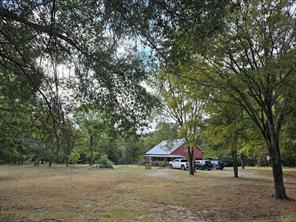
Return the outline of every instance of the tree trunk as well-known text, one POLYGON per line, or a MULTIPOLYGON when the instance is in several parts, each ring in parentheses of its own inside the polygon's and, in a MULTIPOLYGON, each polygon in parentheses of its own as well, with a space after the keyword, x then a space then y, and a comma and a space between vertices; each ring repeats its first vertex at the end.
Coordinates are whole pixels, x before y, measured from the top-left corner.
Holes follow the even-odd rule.
POLYGON ((194 175, 194 168, 195 166, 193 164, 193 155, 191 147, 188 146, 187 148, 188 154, 188 159, 189 171, 189 175, 194 175))
POLYGON ((49 159, 49 167, 51 167, 52 163, 51 159, 50 161, 49 159))
POLYGON ((237 178, 238 178, 238 169, 237 152, 237 136, 238 138, 237 132, 233 132, 233 134, 231 140, 231 154, 233 163, 233 167, 234 177, 237 178))
POLYGON ((233 164, 233 167, 234 177, 238 178, 238 165, 237 156, 237 152, 236 148, 237 147, 233 148, 231 152, 233 164))
POLYGON ((91 154, 90 159, 90 165, 93 165, 93 136, 90 136, 90 150, 91 154))
POLYGON ((56 162, 59 163, 59 158, 60 144, 59 139, 57 134, 56 137, 56 162))
POLYGON ((268 149, 271 160, 274 184, 275 192, 275 199, 280 200, 285 200, 289 199, 286 193, 286 192, 283 179, 283 174, 281 162, 281 157, 279 143, 279 135, 276 133, 274 133, 268 137, 266 142, 267 142, 268 149))
POLYGON ((194 157, 194 148, 191 149, 192 155, 192 165, 194 173, 196 173, 195 160, 193 157, 194 157))
POLYGON ((242 169, 245 169, 245 161, 244 156, 241 152, 241 161, 242 169))

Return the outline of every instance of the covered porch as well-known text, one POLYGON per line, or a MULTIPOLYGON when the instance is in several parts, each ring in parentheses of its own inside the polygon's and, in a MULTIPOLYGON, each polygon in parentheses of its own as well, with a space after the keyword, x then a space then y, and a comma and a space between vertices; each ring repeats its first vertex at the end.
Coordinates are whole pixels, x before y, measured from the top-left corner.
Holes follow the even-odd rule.
POLYGON ((161 155, 154 154, 156 155, 151 154, 153 155, 145 155, 145 164, 154 166, 157 165, 162 165, 166 166, 171 161, 178 158, 186 158, 185 156, 179 155, 167 154, 169 155, 159 154, 161 155))

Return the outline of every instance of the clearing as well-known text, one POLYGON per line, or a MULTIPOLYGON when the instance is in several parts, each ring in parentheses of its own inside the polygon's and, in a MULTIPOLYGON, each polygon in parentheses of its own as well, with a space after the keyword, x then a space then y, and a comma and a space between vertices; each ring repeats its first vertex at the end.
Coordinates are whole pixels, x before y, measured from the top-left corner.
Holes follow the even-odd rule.
MULTIPOLYGON (((296 202, 276 202, 273 198, 273 186, 270 168, 248 168, 240 172, 241 178, 237 179, 233 178, 231 168, 227 168, 223 171, 198 172, 195 176, 188 176, 188 172, 163 168, 155 168, 146 171, 143 166, 117 166, 113 169, 98 169, 86 166, 79 166, 66 168, 55 164, 52 168, 44 167, 36 168, 32 166, 0 166, 0 221, 6 222, 25 221, 49 221, 53 222, 78 221, 174 221, 296 221, 296 202)), ((296 169, 284 169, 287 193, 291 197, 296 199, 296 169)))

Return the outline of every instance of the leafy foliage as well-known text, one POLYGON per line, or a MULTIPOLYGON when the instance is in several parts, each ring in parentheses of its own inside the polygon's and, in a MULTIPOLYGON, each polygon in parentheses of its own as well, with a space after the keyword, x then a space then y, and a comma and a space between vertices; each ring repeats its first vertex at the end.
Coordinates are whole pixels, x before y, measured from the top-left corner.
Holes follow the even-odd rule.
POLYGON ((78 163, 80 156, 80 155, 77 151, 73 150, 72 150, 69 156, 69 161, 71 164, 75 164, 78 163))
POLYGON ((97 162, 98 167, 101 168, 113 168, 112 163, 113 165, 112 161, 109 160, 107 155, 102 155, 98 161, 97 162))
POLYGON ((135 133, 138 127, 144 125, 146 118, 157 102, 155 98, 149 94, 142 85, 149 74, 149 70, 144 66, 146 62, 140 53, 135 53, 131 51, 127 53, 119 53, 124 40, 123 34, 125 30, 117 28, 113 23, 112 14, 109 7, 105 1, 29 1, 2 1, 0 5, 0 111, 1 118, 0 125, 2 134, 0 140, 0 158, 5 158, 9 154, 9 162, 12 156, 23 156, 27 153, 21 148, 26 138, 36 140, 55 153, 55 161, 60 162, 66 162, 73 146, 76 129, 71 119, 74 108, 85 104, 102 110, 109 115, 110 128, 118 133, 135 133))

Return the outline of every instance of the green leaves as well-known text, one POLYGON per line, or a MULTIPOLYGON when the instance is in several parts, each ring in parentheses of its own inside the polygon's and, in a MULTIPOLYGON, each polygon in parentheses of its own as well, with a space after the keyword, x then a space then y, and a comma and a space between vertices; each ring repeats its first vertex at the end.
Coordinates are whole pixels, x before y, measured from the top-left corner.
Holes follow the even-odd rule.
POLYGON ((76 150, 72 150, 69 156, 69 162, 72 164, 76 164, 78 161, 80 157, 80 152, 79 154, 76 150))
POLYGON ((166 115, 173 119, 178 125, 178 137, 185 137, 191 146, 197 145, 200 134, 200 129, 207 114, 206 112, 209 101, 209 91, 204 86, 203 75, 204 77, 203 69, 206 65, 201 60, 197 60, 197 64, 201 64, 190 68, 180 65, 176 70, 168 67, 160 71, 158 75, 158 80, 161 85, 161 94, 163 97, 164 115, 166 115))
MULTIPOLYGON (((81 105, 94 106, 98 109, 103 111, 108 121, 99 124, 88 130, 99 132, 104 131, 122 133, 135 133, 137 129, 145 124, 147 118, 157 103, 155 97, 149 94, 143 86, 151 70, 144 65, 149 63, 148 58, 134 51, 124 52, 126 44, 135 44, 134 38, 125 38, 128 32, 126 24, 121 19, 121 14, 116 12, 118 5, 114 5, 104 1, 25 1, 16 2, 4 1, 0 6, 0 109, 11 110, 21 110, 26 106, 30 106, 26 118, 33 118, 32 124, 34 129, 27 135, 47 144, 56 144, 57 154, 60 146, 65 148, 66 155, 68 155, 73 141, 74 130, 71 120, 74 108, 81 105)), ((15 116, 9 121, 0 121, 1 128, 10 121, 10 126, 15 121, 22 121, 21 117, 15 116)), ((4 119, 8 119, 16 113, 8 111, 3 116, 9 113, 4 119)), ((15 126, 21 131, 27 128, 22 129, 21 124, 15 126)))

